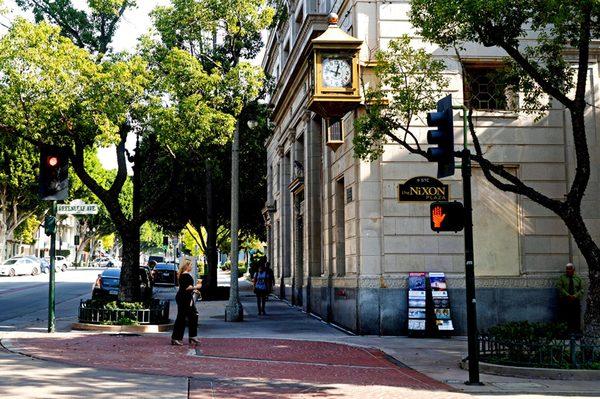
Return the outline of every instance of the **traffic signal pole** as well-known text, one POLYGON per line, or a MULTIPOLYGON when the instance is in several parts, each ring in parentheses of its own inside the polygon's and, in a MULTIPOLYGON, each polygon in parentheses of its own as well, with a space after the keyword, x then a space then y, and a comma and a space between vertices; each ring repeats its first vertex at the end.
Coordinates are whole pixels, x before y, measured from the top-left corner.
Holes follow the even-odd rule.
POLYGON ((464 217, 465 272, 466 290, 467 324, 468 346, 468 357, 469 379, 465 384, 470 385, 484 385, 480 382, 479 375, 479 357, 477 319, 475 287, 473 234, 472 205, 471 184, 472 169, 471 166, 470 151, 467 145, 468 142, 467 111, 466 107, 462 106, 453 108, 463 109, 463 130, 464 134, 463 145, 463 149, 461 153, 461 166, 463 185, 464 217))
POLYGON ((467 321, 468 349, 469 381, 465 384, 472 385, 481 385, 479 378, 479 360, 477 320, 475 289, 474 262, 473 234, 472 211, 471 184, 471 174, 470 151, 466 147, 462 152, 462 164, 463 196, 465 211, 464 243, 465 247, 465 268, 466 290, 467 321))
MULTIPOLYGON (((55 262, 56 230, 55 228, 50 236, 50 249, 49 284, 49 294, 48 317, 48 333, 55 333, 55 262)), ((56 218, 57 210, 57 202, 52 200, 52 205, 51 216, 56 218)))

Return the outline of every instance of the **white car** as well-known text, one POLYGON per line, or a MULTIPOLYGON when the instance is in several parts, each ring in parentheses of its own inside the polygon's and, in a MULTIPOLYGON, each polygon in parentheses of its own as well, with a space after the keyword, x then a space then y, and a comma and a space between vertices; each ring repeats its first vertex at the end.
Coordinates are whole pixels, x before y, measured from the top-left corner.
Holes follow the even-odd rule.
POLYGON ((17 275, 36 275, 40 273, 40 263, 26 257, 20 257, 18 258, 10 258, 0 265, 0 275, 6 275, 11 277, 17 275))
MULTIPOLYGON (((67 259, 63 256, 55 256, 55 271, 57 272, 61 271, 63 272, 67 270, 68 268, 68 263, 67 259)), ((46 257, 44 258, 49 264, 50 262, 50 257, 46 257)))
POLYGON ((115 267, 120 268, 122 263, 118 260, 114 258, 110 257, 99 257, 93 260, 93 266, 96 267, 115 267))

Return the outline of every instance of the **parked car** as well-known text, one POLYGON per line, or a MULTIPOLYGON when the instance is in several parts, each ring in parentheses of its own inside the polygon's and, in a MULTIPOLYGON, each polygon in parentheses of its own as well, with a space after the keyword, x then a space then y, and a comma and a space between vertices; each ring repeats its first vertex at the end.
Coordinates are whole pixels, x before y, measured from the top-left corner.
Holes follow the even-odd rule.
MULTIPOLYGON (((55 271, 58 272, 60 271, 65 272, 68 268, 68 263, 67 259, 63 256, 55 256, 55 271)), ((44 257, 43 259, 47 264, 46 268, 49 268, 50 257, 44 257)))
POLYGON ((175 286, 178 285, 178 268, 176 264, 172 263, 158 263, 152 271, 152 277, 155 285, 171 285, 175 286))
POLYGON ((0 275, 6 275, 12 277, 18 275, 36 275, 40 273, 40 263, 28 257, 21 256, 11 258, 5 261, 0 266, 0 275))
MULTIPOLYGON (((99 274, 92 288, 92 299, 116 300, 118 296, 120 283, 120 276, 121 270, 119 269, 113 268, 104 270, 101 274, 99 274)), ((143 301, 150 301, 152 298, 152 288, 149 274, 146 268, 140 268, 139 282, 140 282, 141 297, 143 301)))
POLYGON ((121 266, 121 262, 115 258, 106 256, 107 257, 99 257, 94 259, 92 263, 93 268, 94 267, 116 267, 120 268, 121 266))
POLYGON ((153 256, 149 256, 148 260, 148 264, 151 261, 153 261, 157 263, 164 263, 165 261, 165 260, 164 256, 160 256, 152 255, 153 256))
POLYGON ((39 272, 37 273, 41 272, 46 273, 49 269, 49 263, 47 262, 42 258, 38 258, 37 256, 31 255, 18 255, 13 257, 13 258, 17 259, 22 258, 26 258, 31 260, 39 266, 38 268, 39 272))

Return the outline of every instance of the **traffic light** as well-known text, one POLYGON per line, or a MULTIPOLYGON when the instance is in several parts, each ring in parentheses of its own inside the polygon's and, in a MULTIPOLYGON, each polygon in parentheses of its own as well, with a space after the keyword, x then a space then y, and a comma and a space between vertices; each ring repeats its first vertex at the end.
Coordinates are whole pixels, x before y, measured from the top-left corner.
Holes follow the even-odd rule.
POLYGON ((75 235, 74 238, 74 245, 76 246, 80 245, 80 237, 79 235, 75 235))
POLYGON ((40 162, 39 188, 41 200, 65 200, 68 195, 69 182, 68 177, 68 153, 62 148, 54 146, 45 145, 40 148, 41 157, 40 162))
POLYGON ((431 229, 436 232, 449 231, 457 232, 463 230, 464 226, 465 212, 463 204, 459 202, 455 201, 453 202, 432 202, 430 208, 430 215, 431 229))
POLYGON ((169 244, 169 237, 165 235, 164 237, 163 235, 163 246, 168 246, 169 244))
POLYGON ((56 233, 56 217, 52 215, 46 215, 45 218, 44 223, 44 227, 45 233, 48 237, 49 236, 56 233))
POLYGON ((452 97, 449 95, 437 102, 437 112, 429 112, 427 115, 427 124, 431 127, 437 127, 437 130, 429 130, 427 134, 427 140, 429 144, 437 144, 437 147, 432 147, 427 150, 429 160, 438 163, 438 170, 437 177, 441 178, 453 175, 455 170, 454 153, 454 133, 453 124, 452 97))

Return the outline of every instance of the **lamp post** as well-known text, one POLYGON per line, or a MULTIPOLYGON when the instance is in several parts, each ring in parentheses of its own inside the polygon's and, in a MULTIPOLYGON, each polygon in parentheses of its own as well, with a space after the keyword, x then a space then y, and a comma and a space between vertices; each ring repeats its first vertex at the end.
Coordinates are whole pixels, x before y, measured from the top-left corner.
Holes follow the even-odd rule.
MULTIPOLYGON (((232 146, 231 204, 231 275, 230 292, 229 301, 225 309, 225 321, 232 322, 236 322, 243 321, 243 307, 239 298, 238 273, 238 262, 239 250, 238 235, 239 213, 239 141, 240 137, 239 132, 239 120, 235 128, 232 146)), ((248 121, 247 124, 250 129, 257 127, 257 121, 248 121)))

